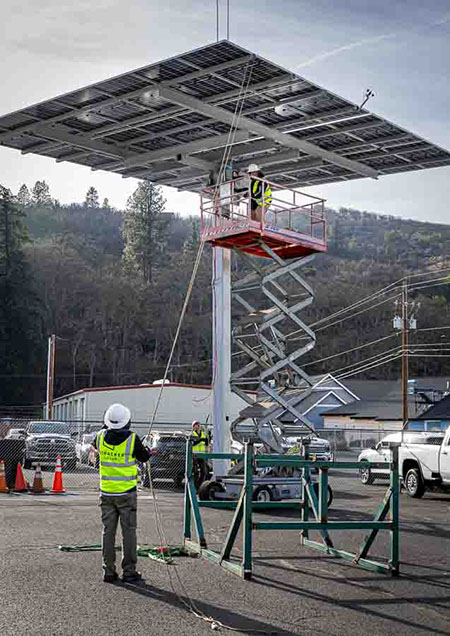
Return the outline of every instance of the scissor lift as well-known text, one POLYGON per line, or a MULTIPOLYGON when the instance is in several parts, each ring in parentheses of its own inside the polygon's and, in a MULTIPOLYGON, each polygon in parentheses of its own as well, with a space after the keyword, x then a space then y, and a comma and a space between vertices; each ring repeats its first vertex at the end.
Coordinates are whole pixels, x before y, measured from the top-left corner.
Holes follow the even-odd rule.
POLYGON ((250 418, 255 424, 252 435, 246 428, 244 436, 246 440, 264 443, 273 452, 282 452, 279 439, 273 427, 283 430, 282 418, 287 414, 304 429, 313 427, 297 406, 313 389, 313 381, 299 365, 298 360, 315 346, 315 334, 300 317, 302 311, 314 301, 314 292, 302 275, 302 269, 310 263, 316 253, 327 252, 327 231, 324 199, 316 197, 261 179, 261 189, 263 193, 270 186, 273 200, 267 206, 263 201, 259 213, 259 221, 252 217, 250 183, 247 192, 237 194, 237 181, 229 181, 219 186, 205 189, 201 197, 201 214, 203 238, 215 246, 232 249, 244 258, 251 271, 232 284, 232 299, 239 315, 232 329, 232 338, 238 354, 238 367, 230 375, 231 390, 250 404, 230 426, 233 439, 239 439, 239 425, 250 418), (257 390, 260 396, 256 402, 247 394, 251 390, 257 390))

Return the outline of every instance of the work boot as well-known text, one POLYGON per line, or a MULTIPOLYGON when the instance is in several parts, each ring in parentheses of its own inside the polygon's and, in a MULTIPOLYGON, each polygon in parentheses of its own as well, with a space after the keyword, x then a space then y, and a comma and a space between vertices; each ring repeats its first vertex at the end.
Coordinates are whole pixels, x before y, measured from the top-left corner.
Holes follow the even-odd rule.
POLYGON ((109 583, 113 583, 117 581, 118 579, 118 574, 115 572, 111 574, 104 574, 103 577, 103 581, 109 583))
POLYGON ((141 573, 140 573, 136 571, 135 573, 128 575, 123 575, 121 580, 125 583, 137 583, 144 582, 144 580, 141 573))

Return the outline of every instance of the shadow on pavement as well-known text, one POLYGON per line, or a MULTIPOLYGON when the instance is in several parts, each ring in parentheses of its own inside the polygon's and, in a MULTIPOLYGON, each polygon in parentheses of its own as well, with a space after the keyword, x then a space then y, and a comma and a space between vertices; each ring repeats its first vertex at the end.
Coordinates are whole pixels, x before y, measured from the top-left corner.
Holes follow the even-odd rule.
MULTIPOLYGON (((429 624, 417 622, 400 616, 401 607, 415 606, 424 604, 436 610, 449 609, 447 604, 450 600, 450 596, 425 597, 420 595, 412 597, 397 596, 379 588, 378 589, 384 596, 368 598, 340 599, 322 592, 314 591, 305 587, 300 587, 288 582, 276 580, 259 575, 253 578, 255 583, 265 587, 296 595, 302 599, 325 603, 331 606, 343 609, 349 609, 374 618, 389 621, 402 626, 422 631, 428 636, 430 633, 442 636, 450 636, 450 631, 437 628, 434 624, 431 632, 429 624), (399 611, 394 615, 372 606, 391 606, 397 606, 399 611)), ((336 582, 336 576, 326 576, 315 571, 314 577, 327 581, 332 587, 336 582)), ((351 586, 352 580, 339 579, 339 583, 346 583, 351 586)), ((417 583, 424 583, 421 577, 417 583)), ((268 567, 279 567, 272 564, 268 567)), ((357 586, 361 590, 361 583, 357 586)), ((338 559, 336 562, 342 563, 338 559)), ((441 620, 444 621, 444 615, 441 620)))
POLYGON ((127 590, 146 597, 161 601, 190 613, 189 607, 191 602, 200 613, 209 618, 209 617, 226 625, 241 633, 247 633, 255 635, 260 634, 266 636, 298 636, 298 632, 287 631, 278 627, 262 621, 254 619, 218 606, 213 605, 197 599, 191 599, 182 595, 179 596, 172 592, 145 584, 136 585, 126 584, 122 584, 127 590))

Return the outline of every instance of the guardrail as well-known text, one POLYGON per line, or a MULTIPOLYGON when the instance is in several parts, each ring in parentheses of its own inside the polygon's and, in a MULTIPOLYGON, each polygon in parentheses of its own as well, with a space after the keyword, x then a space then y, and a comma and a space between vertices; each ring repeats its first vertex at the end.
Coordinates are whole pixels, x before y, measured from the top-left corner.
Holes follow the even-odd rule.
POLYGON ((360 469, 366 465, 362 462, 319 462, 283 455, 254 455, 253 443, 245 443, 245 455, 221 453, 195 453, 199 459, 231 459, 244 460, 244 475, 242 487, 238 500, 202 501, 198 499, 194 483, 192 443, 188 442, 187 451, 184 508, 184 540, 186 547, 197 552, 203 557, 246 579, 252 579, 252 538, 254 530, 300 530, 302 544, 322 552, 344 559, 371 571, 399 576, 399 496, 398 447, 393 447, 391 463, 382 462, 371 464, 375 468, 389 468, 389 487, 372 520, 344 521, 330 521, 328 517, 328 469, 341 470, 352 468, 360 469), (287 466, 294 466, 301 470, 301 498, 296 501, 253 502, 253 490, 255 471, 260 467, 287 466), (208 548, 200 508, 232 509, 234 514, 222 549, 219 553, 208 548), (335 530, 369 530, 356 554, 335 547, 329 533, 335 530), (297 509, 300 514, 300 521, 253 521, 253 512, 262 509, 278 509, 287 507, 297 509), (380 529, 390 532, 389 559, 387 563, 368 558, 370 550, 380 529), (242 560, 240 564, 230 559, 241 525, 243 527, 242 560), (311 476, 314 469, 318 470, 318 497, 315 491, 311 476), (319 530, 323 542, 310 539, 309 532, 319 530), (192 524, 195 528, 197 540, 192 541, 192 524), (310 521, 310 510, 315 518, 310 521))

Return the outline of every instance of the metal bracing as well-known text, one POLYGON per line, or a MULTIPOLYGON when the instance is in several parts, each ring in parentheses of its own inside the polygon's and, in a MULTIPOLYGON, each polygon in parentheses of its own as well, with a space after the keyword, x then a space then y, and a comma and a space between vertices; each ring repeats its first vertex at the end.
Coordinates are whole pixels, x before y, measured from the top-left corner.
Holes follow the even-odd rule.
MULTIPOLYGON (((198 499, 194 483, 192 443, 188 443, 186 465, 184 508, 184 545, 204 558, 247 580, 253 577, 253 531, 272 530, 280 531, 289 530, 300 531, 302 545, 350 562, 364 569, 397 577, 400 573, 399 546, 399 494, 398 445, 392 448, 392 462, 372 464, 373 468, 387 468, 389 472, 389 486, 373 518, 359 520, 349 519, 336 521, 329 518, 328 499, 329 469, 335 472, 362 469, 364 462, 326 462, 306 460, 299 456, 289 455, 259 455, 254 453, 253 444, 245 443, 245 453, 240 455, 225 453, 197 453, 197 458, 207 460, 234 460, 243 462, 244 474, 239 480, 240 494, 238 500, 226 499, 225 487, 230 480, 224 477, 219 483, 222 487, 222 496, 214 497, 207 501, 198 499), (288 501, 253 501, 255 486, 263 482, 259 477, 258 469, 275 467, 284 468, 293 467, 300 472, 300 499, 288 501), (217 551, 208 546, 201 512, 202 508, 235 511, 222 548, 217 551), (351 552, 335 547, 335 541, 342 540, 342 535, 331 538, 331 534, 337 530, 341 532, 368 530, 357 552, 351 552), (288 509, 292 509, 299 514, 296 520, 254 520, 253 513, 262 509, 266 511, 288 509), (380 531, 389 532, 389 546, 387 559, 382 557, 370 558, 370 552, 380 531), (242 543, 239 557, 232 558, 233 549, 239 539, 239 531, 242 527, 242 543), (319 530, 321 541, 311 539, 309 534, 319 530), (318 471, 318 483, 313 482, 312 473, 318 471), (196 540, 193 539, 192 525, 195 530, 196 540)), ((283 481, 288 484, 291 477, 283 481)))
MULTIPOLYGON (((270 265, 263 265, 263 259, 241 254, 251 272, 232 284, 232 300, 240 315, 232 331, 234 347, 240 355, 236 356, 239 366, 231 374, 230 382, 232 391, 241 395, 245 389, 254 389, 260 392, 259 402, 271 405, 262 409, 258 422, 259 428, 273 421, 282 426, 281 421, 285 415, 290 414, 290 419, 312 428, 311 424, 298 407, 300 403, 313 389, 313 382, 298 363, 299 359, 315 346, 316 337, 311 328, 299 316, 314 301, 314 291, 301 274, 301 270, 311 262, 315 255, 286 261, 280 258, 268 245, 261 241, 260 245, 270 259, 270 265), (300 331, 303 337, 295 342, 300 345, 292 347, 290 341, 291 334, 300 331), (286 390, 302 386, 303 390, 297 390, 294 395, 287 397, 286 390)), ((233 431, 242 417, 231 424, 233 431)))
MULTIPOLYGON (((308 142, 289 135, 289 133, 284 133, 241 115, 237 122, 238 128, 273 140, 283 146, 296 149, 315 157, 320 157, 332 163, 352 170, 362 176, 377 178, 377 172, 367 166, 342 157, 333 152, 323 149, 308 142)), ((200 112, 217 120, 230 125, 235 123, 233 114, 217 106, 213 106, 179 91, 169 88, 157 88, 157 96, 172 103, 186 106, 196 112, 200 112)))

